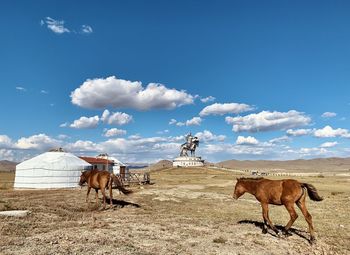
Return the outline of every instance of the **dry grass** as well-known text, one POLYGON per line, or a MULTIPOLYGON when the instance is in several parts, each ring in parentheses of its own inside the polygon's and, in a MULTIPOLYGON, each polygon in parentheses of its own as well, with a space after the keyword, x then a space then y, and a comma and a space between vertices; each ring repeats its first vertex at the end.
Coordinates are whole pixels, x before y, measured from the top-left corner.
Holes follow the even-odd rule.
POLYGON ((0 172, 0 190, 3 189, 8 189, 13 188, 13 184, 15 176, 15 172, 0 172))
MULTIPOLYGON (((85 189, 65 190, 0 191, 0 210, 25 209, 32 211, 31 215, 26 218, 14 219, 15 218, 0 219, 0 254, 175 254, 346 254, 350 253, 349 221, 348 214, 350 207, 350 179, 335 177, 316 178, 304 177, 299 180, 314 184, 325 199, 321 202, 313 202, 308 199, 307 205, 313 217, 318 238, 317 245, 311 246, 308 242, 307 224, 301 215, 293 226, 293 235, 287 238, 278 238, 271 233, 265 235, 261 233, 261 208, 252 196, 247 194, 237 201, 231 199, 235 176, 233 173, 207 169, 168 169, 154 172, 151 175, 154 185, 133 188, 135 192, 129 196, 119 195, 114 191, 115 196, 120 200, 115 201, 114 208, 103 211, 95 210, 93 202, 88 208, 85 202, 85 189)), ((271 206, 270 215, 275 224, 284 225, 288 220, 288 213, 283 207, 271 206)))

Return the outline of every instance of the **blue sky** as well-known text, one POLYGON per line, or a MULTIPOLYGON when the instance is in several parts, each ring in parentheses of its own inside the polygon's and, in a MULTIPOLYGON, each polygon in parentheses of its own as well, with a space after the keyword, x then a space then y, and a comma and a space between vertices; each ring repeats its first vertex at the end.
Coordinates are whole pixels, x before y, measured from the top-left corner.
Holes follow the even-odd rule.
POLYGON ((78 155, 93 155, 106 152, 126 162, 152 162, 162 159, 173 159, 179 152, 179 147, 188 131, 198 135, 201 141, 197 154, 212 162, 230 159, 287 159, 349 156, 350 64, 350 3, 345 1, 88 1, 0 1, 0 80, 2 95, 0 102, 2 117, 0 128, 0 159, 20 161, 59 146, 78 155))

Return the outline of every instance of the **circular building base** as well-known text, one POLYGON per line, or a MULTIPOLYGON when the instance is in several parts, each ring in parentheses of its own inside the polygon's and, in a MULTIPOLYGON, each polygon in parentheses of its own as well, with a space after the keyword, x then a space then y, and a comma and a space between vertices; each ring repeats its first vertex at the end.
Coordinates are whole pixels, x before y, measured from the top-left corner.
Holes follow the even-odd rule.
POLYGON ((173 160, 173 166, 176 167, 200 167, 204 166, 204 160, 201 159, 201 157, 181 156, 182 157, 178 157, 173 160))

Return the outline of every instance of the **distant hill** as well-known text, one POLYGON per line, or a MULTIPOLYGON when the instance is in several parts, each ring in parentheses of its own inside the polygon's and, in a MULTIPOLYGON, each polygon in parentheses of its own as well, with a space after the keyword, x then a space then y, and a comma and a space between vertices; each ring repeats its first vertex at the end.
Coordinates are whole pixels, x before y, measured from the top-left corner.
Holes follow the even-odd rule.
POLYGON ((162 160, 150 166, 151 170, 157 170, 167 168, 171 168, 173 165, 172 161, 166 160, 162 160))
POLYGON ((350 158, 317 158, 315 159, 305 160, 301 159, 297 160, 277 161, 263 160, 246 160, 242 161, 238 160, 229 160, 221 162, 214 164, 219 167, 223 167, 235 169, 248 170, 273 170, 308 171, 350 171, 350 158))
POLYGON ((14 172, 16 168, 17 163, 15 162, 10 161, 6 160, 2 160, 1 162, 0 160, 0 172, 14 172))

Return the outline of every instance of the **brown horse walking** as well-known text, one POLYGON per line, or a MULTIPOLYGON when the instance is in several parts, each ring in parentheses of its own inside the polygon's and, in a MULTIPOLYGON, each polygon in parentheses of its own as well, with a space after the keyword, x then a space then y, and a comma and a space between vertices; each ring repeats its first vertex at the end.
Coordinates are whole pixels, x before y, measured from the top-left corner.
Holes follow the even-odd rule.
POLYGON ((301 183, 293 179, 275 180, 271 180, 263 178, 238 178, 233 195, 233 199, 237 199, 246 192, 247 192, 255 196, 257 200, 261 203, 263 219, 264 218, 263 233, 267 233, 267 222, 273 231, 279 234, 278 230, 272 223, 269 217, 268 210, 268 204, 279 205, 284 205, 290 214, 290 220, 284 228, 284 234, 288 235, 288 231, 298 216, 294 208, 294 204, 297 204, 304 216, 308 224, 311 238, 309 239, 312 244, 315 240, 314 230, 312 222, 312 217, 308 211, 305 203, 306 195, 306 191, 311 200, 316 201, 321 201, 324 199, 319 196, 316 189, 313 185, 306 183, 301 183))
POLYGON ((110 206, 111 208, 113 204, 112 202, 113 198, 112 187, 113 182, 116 185, 117 189, 121 191, 125 195, 129 194, 133 192, 130 190, 125 189, 122 183, 117 176, 107 171, 91 170, 89 170, 81 173, 79 184, 81 186, 86 182, 88 186, 86 201, 88 203, 88 199, 91 188, 95 189, 96 193, 96 206, 98 206, 98 191, 100 188, 103 196, 103 209, 105 209, 106 203, 106 198, 105 189, 107 188, 109 189, 110 197, 110 206))

